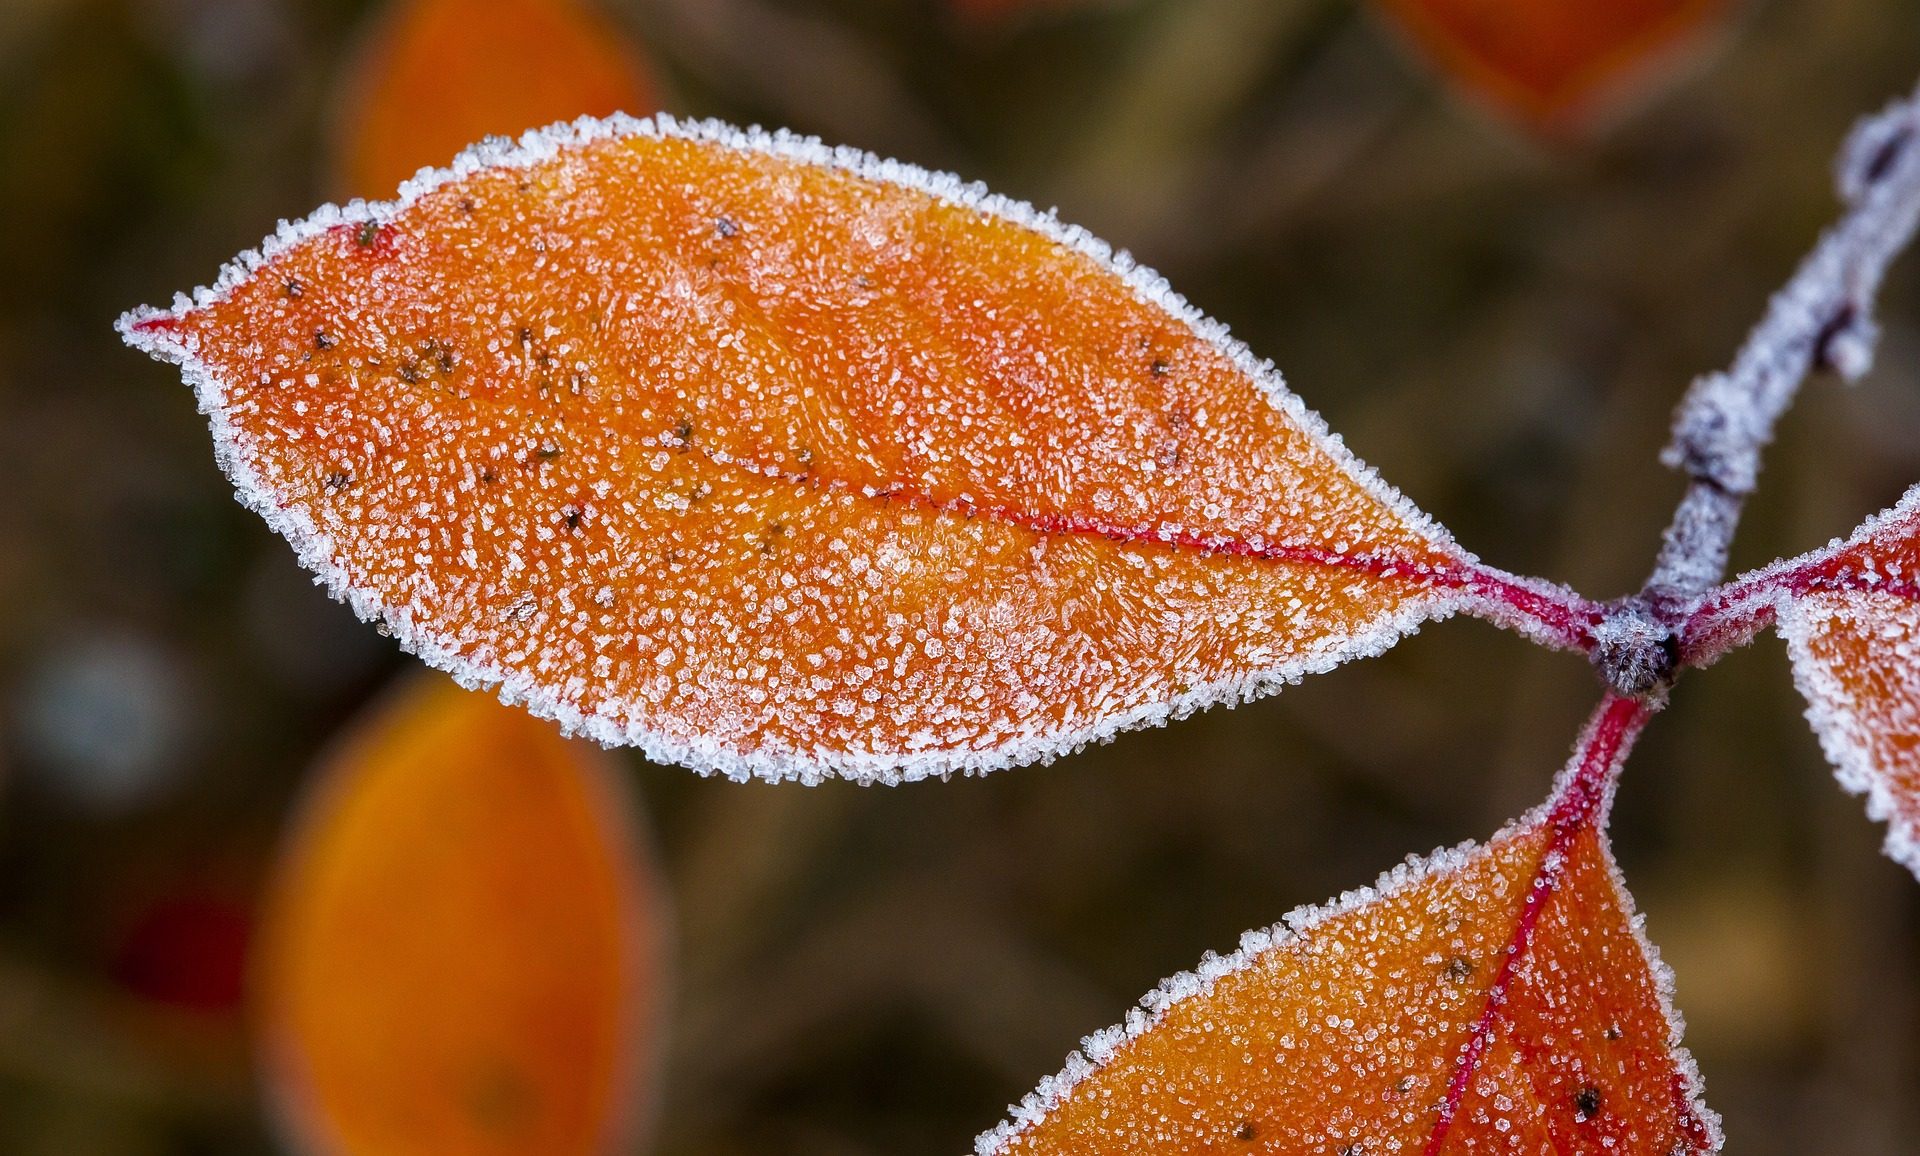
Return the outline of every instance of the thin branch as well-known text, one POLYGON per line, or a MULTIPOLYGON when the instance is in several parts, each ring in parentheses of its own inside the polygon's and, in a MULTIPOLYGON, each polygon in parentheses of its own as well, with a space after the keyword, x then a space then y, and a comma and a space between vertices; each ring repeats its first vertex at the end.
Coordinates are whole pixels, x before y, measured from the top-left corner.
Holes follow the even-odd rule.
POLYGON ((1920 91, 1857 124, 1837 160, 1836 179, 1847 213, 1824 237, 1778 294, 1729 369, 1697 379, 1676 411, 1672 441, 1661 456, 1664 463, 1687 474, 1690 483, 1667 529, 1655 567, 1638 596, 1619 607, 1598 632, 1594 661, 1611 687, 1627 694, 1647 694, 1670 682, 1678 663, 1673 633, 1695 602, 1722 580, 1744 502, 1755 486, 1762 451, 1805 378, 1815 370, 1831 370, 1852 381, 1870 369, 1877 337, 1873 306, 1887 267, 1912 238, 1920 218, 1920 91))
POLYGON ((1919 93, 1858 124, 1839 157, 1836 181, 1850 212, 1820 242, 1771 305, 1728 371, 1699 378, 1680 405, 1663 463, 1685 472, 1692 482, 1674 517, 1654 571, 1642 592, 1655 602, 1698 598, 1721 580, 1744 498, 1754 489, 1761 451, 1772 439, 1776 422, 1792 402, 1804 378, 1815 369, 1831 368, 1850 380, 1863 375, 1871 365, 1877 335, 1873 304, 1888 264, 1909 241, 1920 218, 1920 97, 1919 93))

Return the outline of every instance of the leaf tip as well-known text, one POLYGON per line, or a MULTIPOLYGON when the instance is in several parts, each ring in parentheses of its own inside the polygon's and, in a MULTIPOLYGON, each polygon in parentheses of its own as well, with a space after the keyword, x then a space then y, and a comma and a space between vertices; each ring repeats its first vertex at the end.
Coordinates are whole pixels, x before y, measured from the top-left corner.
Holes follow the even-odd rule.
POLYGON ((172 307, 167 309, 143 305, 123 313, 115 322, 115 329, 128 346, 159 359, 177 361, 187 352, 182 326, 193 307, 191 300, 178 294, 172 307))

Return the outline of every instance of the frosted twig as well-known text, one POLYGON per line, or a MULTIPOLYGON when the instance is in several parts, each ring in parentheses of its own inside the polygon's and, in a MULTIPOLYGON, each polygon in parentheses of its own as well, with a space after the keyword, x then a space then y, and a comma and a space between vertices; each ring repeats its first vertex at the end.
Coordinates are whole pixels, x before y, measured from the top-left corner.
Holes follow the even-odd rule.
POLYGON ((1761 453, 1808 373, 1827 368, 1852 381, 1871 366, 1877 335, 1872 309, 1887 266, 1911 239, 1920 216, 1920 90, 1858 123, 1839 155, 1836 168, 1838 191, 1848 209, 1778 293, 1728 370, 1697 378, 1679 406, 1664 463, 1687 474, 1690 483, 1669 525, 1654 570, 1638 595, 1616 610, 1601 633, 1594 660, 1609 684, 1627 694, 1643 694, 1670 680, 1676 662, 1671 633, 1690 605, 1724 578, 1729 550, 1745 501, 1755 486, 1761 453))
POLYGON ((1849 211, 1809 255, 1790 282, 1773 297, 1767 312, 1728 371, 1704 376, 1693 385, 1677 411, 1672 442, 1662 454, 1663 463, 1687 473, 1692 483, 1674 516, 1656 566, 1642 593, 1656 606, 1702 595, 1724 577, 1728 551, 1744 498, 1754 489, 1761 449, 1771 441, 1776 422, 1792 402, 1804 377, 1814 369, 1831 368, 1849 380, 1862 376, 1871 365, 1877 333, 1873 317, 1874 300, 1888 264, 1908 242, 1920 217, 1920 92, 1859 123, 1837 159, 1837 184, 1849 211))

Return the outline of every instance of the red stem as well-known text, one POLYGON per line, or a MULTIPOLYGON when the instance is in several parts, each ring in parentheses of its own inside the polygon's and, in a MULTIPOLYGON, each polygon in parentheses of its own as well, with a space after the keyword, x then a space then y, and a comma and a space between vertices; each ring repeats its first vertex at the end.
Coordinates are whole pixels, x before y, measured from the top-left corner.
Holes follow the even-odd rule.
POLYGON ((1719 588, 1687 617, 1680 631, 1682 664, 1689 666, 1704 666, 1723 654, 1746 643, 1774 619, 1777 592, 1797 598, 1820 592, 1884 593, 1920 603, 1920 583, 1888 579, 1883 573, 1870 583, 1861 573, 1849 550, 1815 557, 1791 569, 1762 572, 1719 588))
POLYGON ((1426 1156, 1438 1156, 1474 1074, 1490 1046, 1494 1025, 1507 1000, 1517 968, 1528 951, 1536 925, 1559 884, 1572 841, 1604 820, 1613 785, 1628 749, 1652 711, 1640 700, 1609 693, 1596 709, 1572 761, 1542 820, 1551 830, 1549 844, 1537 868, 1499 968, 1488 991, 1486 1005, 1463 1048, 1424 1152, 1426 1156))

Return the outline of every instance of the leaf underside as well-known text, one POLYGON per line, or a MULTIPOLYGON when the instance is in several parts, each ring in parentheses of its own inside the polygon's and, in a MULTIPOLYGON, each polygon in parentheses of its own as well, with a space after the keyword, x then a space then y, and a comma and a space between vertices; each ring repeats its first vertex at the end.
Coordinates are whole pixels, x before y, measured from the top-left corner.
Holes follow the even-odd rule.
POLYGON ((186 367, 241 496, 279 528, 330 586, 428 660, 603 741, 731 776, 908 778, 1040 760, 1115 731, 1253 694, 1389 644, 1424 619, 1531 591, 1501 582, 1350 456, 1262 364, 1144 271, 1075 229, 951 179, 795 138, 623 118, 533 134, 516 149, 484 145, 392 204, 323 211, 231 265, 216 288, 122 322, 131 343, 186 367))

